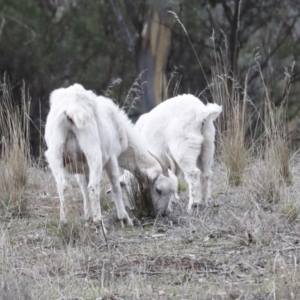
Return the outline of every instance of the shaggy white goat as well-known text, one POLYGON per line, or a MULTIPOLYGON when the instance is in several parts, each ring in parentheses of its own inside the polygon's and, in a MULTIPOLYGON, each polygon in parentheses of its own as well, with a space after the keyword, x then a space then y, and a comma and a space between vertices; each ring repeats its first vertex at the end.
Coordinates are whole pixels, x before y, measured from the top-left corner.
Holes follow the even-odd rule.
POLYGON ((67 172, 75 174, 84 198, 84 216, 86 220, 92 220, 97 223, 101 221, 100 194, 100 185, 103 168, 107 172, 112 188, 112 194, 116 205, 118 217, 123 225, 123 221, 130 226, 134 225, 124 207, 119 179, 119 170, 118 163, 122 167, 133 172, 137 168, 153 182, 151 193, 153 204, 157 213, 165 214, 170 200, 176 196, 177 184, 169 175, 167 167, 149 154, 145 141, 133 126, 125 114, 109 99, 101 96, 97 97, 93 92, 85 90, 81 85, 75 84, 67 88, 58 89, 52 92, 50 98, 50 110, 46 122, 45 137, 48 148, 45 155, 56 181, 60 202, 60 222, 66 222, 64 192, 67 172))
POLYGON ((192 207, 202 203, 202 186, 203 186, 206 203, 210 196, 211 182, 212 172, 211 168, 213 160, 215 147, 214 145, 215 135, 215 128, 213 122, 219 115, 222 111, 222 107, 216 104, 209 103, 205 105, 195 96, 189 94, 185 94, 167 100, 158 105, 151 111, 141 116, 135 125, 135 127, 143 136, 147 140, 149 150, 167 163, 168 161, 166 154, 170 156, 174 160, 176 167, 176 175, 183 173, 189 188, 189 196, 188 211, 190 212, 192 207))

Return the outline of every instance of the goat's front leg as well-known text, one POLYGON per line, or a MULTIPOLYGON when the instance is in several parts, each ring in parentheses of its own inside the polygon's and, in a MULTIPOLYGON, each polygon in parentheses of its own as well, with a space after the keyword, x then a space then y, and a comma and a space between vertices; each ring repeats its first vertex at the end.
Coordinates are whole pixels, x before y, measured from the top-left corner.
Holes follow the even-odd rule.
POLYGON ((178 141, 172 145, 170 145, 170 151, 175 160, 180 168, 184 174, 185 179, 188 185, 189 191, 189 199, 187 212, 191 213, 193 211, 193 207, 202 204, 202 197, 201 170, 198 168, 197 163, 198 158, 201 152, 201 145, 204 139, 200 136, 194 135, 190 135, 185 137, 179 145, 178 141))
POLYGON ((93 222, 97 224, 98 223, 102 222, 101 208, 100 203, 100 185, 102 174, 102 158, 98 157, 97 157, 93 159, 87 157, 90 170, 89 175, 88 193, 88 197, 90 201, 90 205, 92 213, 93 222))
POLYGON ((56 178, 56 183, 59 196, 60 202, 60 221, 62 224, 66 224, 67 222, 67 220, 65 210, 65 205, 64 190, 66 186, 65 179, 65 178, 60 177, 59 179, 59 176, 57 180, 56 178))
POLYGON ((125 221, 126 225, 131 226, 133 226, 133 223, 126 210, 124 204, 122 197, 121 184, 120 186, 119 170, 118 163, 116 157, 111 157, 107 163, 105 168, 111 184, 111 189, 112 195, 116 205, 118 217, 122 223, 122 227, 124 226, 123 222, 125 221))

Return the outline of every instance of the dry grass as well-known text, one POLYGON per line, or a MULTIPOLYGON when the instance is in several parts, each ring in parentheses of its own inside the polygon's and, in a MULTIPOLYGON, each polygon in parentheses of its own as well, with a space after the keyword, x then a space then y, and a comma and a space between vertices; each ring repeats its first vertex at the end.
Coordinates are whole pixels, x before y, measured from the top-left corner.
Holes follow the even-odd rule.
MULTIPOLYGON (((226 183, 226 169, 217 163, 214 168, 213 193, 213 204, 190 216, 186 213, 187 203, 187 192, 182 192, 180 204, 169 218, 160 218, 151 223, 144 223, 141 227, 122 229, 115 217, 116 213, 115 206, 103 212, 106 224, 109 224, 108 245, 101 232, 93 228, 85 227, 82 218, 83 205, 79 189, 72 185, 66 195, 72 222, 63 228, 59 228, 59 202, 52 177, 49 171, 31 169, 29 173, 29 182, 36 182, 35 186, 29 185, 27 189, 29 215, 21 219, 12 218, 1 221, 0 232, 0 247, 2 251, 0 273, 0 299, 96 299, 102 297, 108 299, 296 299, 300 288, 298 258, 300 254, 299 239, 299 184, 285 187, 285 198, 276 203, 258 201, 250 187, 230 186, 226 183)), ((300 182, 299 161, 295 161, 292 173, 296 182, 300 182)), ((254 172, 257 168, 256 164, 247 167, 248 172, 254 172)))
POLYGON ((286 186, 292 184, 293 178, 291 171, 291 149, 286 127, 287 123, 285 117, 285 109, 284 102, 279 107, 275 107, 270 98, 268 89, 263 77, 259 64, 257 64, 257 68, 260 73, 262 82, 264 99, 263 101, 264 106, 259 117, 262 129, 262 134, 256 142, 255 140, 256 163, 256 168, 249 181, 252 191, 261 202, 265 202, 278 203, 279 201, 287 198, 286 191, 286 186))
MULTIPOLYGON (((238 186, 243 184, 243 178, 249 153, 249 144, 246 139, 246 135, 250 120, 252 116, 248 114, 249 98, 247 93, 248 73, 243 86, 241 84, 228 68, 227 63, 227 49, 224 51, 217 51, 213 34, 212 39, 214 50, 212 70, 212 81, 207 88, 210 92, 214 101, 223 105, 223 111, 217 122, 217 126, 219 130, 218 151, 220 160, 226 168, 227 172, 227 179, 230 185, 238 186)), ((225 45, 227 44, 226 37, 224 37, 225 41, 225 45)))
MULTIPOLYGON (((73 181, 65 194, 71 218, 70 224, 63 228, 59 228, 59 202, 54 181, 49 171, 30 168, 27 173, 29 183, 35 183, 26 186, 30 214, 23 218, 2 219, 0 225, 0 242, 1 256, 0 279, 0 299, 177 299, 297 299, 300 290, 299 279, 299 213, 300 167, 299 158, 296 156, 291 170, 295 183, 284 187, 284 197, 278 203, 258 201, 250 186, 231 186, 227 184, 227 170, 220 164, 215 164, 212 190, 214 204, 208 206, 191 216, 186 213, 188 199, 186 190, 182 192, 180 204, 169 218, 160 218, 155 221, 136 228, 122 229, 115 217, 116 213, 114 205, 103 212, 106 224, 110 224, 107 245, 101 231, 85 227, 82 219, 83 205, 79 189, 73 181)), ((258 165, 265 163, 254 159, 247 167, 247 175, 256 172, 258 165)))
POLYGON ((0 166, 2 170, 0 174, 0 197, 1 217, 19 216, 23 216, 27 213, 26 208, 26 201, 25 190, 28 183, 28 178, 27 173, 31 164, 29 138, 29 121, 27 117, 30 109, 30 99, 26 91, 25 83, 21 88, 21 103, 18 104, 14 102, 10 86, 5 81, 0 84, 0 104, 0 122, 1 144, 1 159, 0 166))
POLYGON ((216 66, 212 69, 213 73, 213 82, 210 87, 214 100, 223 104, 223 114, 218 120, 218 126, 220 134, 219 139, 219 158, 226 168, 227 172, 227 179, 229 184, 238 186, 245 184, 245 177, 247 166, 254 158, 259 161, 263 162, 254 178, 254 180, 251 184, 256 193, 265 200, 273 202, 281 198, 281 186, 292 183, 292 176, 290 170, 290 161, 291 157, 290 142, 287 131, 286 108, 286 103, 291 85, 290 78, 293 76, 287 77, 286 86, 283 91, 284 97, 280 106, 275 107, 270 96, 271 93, 265 80, 256 56, 254 57, 253 64, 261 79, 262 91, 262 104, 260 108, 255 107, 247 93, 247 87, 248 73, 242 86, 238 83, 237 79, 226 73, 226 63, 220 71, 219 66, 219 60, 225 60, 215 56, 216 66), (225 73, 219 74, 217 73, 225 70, 225 73))
POLYGON ((242 104, 237 98, 230 114, 227 114, 227 121, 226 119, 227 126, 226 130, 224 130, 220 138, 219 143, 219 157, 222 162, 226 166, 227 174, 227 179, 229 184, 238 186, 243 184, 243 178, 245 170, 248 157, 248 150, 245 143, 245 134, 244 113, 245 115, 244 106, 246 104, 242 104))
POLYGON ((146 176, 136 168, 133 176, 129 177, 129 181, 127 186, 123 188, 123 194, 126 193, 125 197, 127 198, 129 203, 132 208, 132 213, 138 220, 142 220, 144 218, 150 218, 155 216, 155 212, 153 204, 151 198, 151 189, 153 182, 146 176))

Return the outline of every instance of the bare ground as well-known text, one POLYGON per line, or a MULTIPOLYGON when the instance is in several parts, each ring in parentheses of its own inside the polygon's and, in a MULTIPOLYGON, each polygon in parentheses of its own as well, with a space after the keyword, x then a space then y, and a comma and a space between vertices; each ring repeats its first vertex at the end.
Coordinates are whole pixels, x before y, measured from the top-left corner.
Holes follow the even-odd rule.
POLYGON ((293 176, 294 178, 292 186, 280 186, 280 196, 276 203, 269 202, 262 198, 256 187, 260 185, 260 166, 257 161, 248 168, 243 187, 232 187, 227 184, 225 171, 217 162, 214 168, 214 174, 212 199, 208 204, 189 216, 186 212, 187 202, 187 191, 181 192, 181 201, 171 216, 154 220, 142 220, 142 226, 122 229, 116 217, 116 209, 109 199, 102 199, 103 214, 109 229, 106 242, 101 230, 91 227, 86 227, 82 219, 82 200, 77 186, 73 181, 68 191, 70 225, 59 227, 59 202, 53 179, 49 171, 30 169, 30 182, 24 196, 27 201, 27 213, 20 218, 14 218, 4 215, 0 221, 0 299, 105 299, 109 300, 126 299, 299 299, 300 289, 300 245, 299 210, 300 173, 299 162, 294 158, 293 176))

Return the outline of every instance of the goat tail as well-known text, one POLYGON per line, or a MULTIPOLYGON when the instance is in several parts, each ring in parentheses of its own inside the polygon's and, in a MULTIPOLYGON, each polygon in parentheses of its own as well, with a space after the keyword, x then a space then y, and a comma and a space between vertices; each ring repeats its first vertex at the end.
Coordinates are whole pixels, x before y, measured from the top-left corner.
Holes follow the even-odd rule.
POLYGON ((215 103, 208 103, 206 106, 206 113, 205 120, 209 120, 213 121, 219 116, 222 111, 222 106, 219 105, 215 103))
POLYGON ((76 105, 72 105, 66 109, 65 114, 67 118, 68 121, 73 124, 79 129, 82 129, 86 127, 86 120, 85 115, 83 110, 80 106, 76 105))

